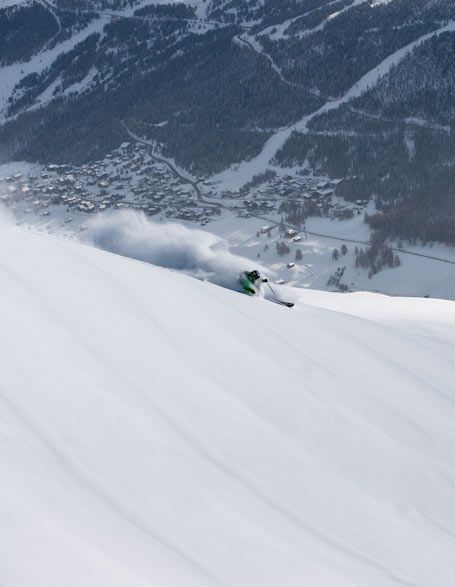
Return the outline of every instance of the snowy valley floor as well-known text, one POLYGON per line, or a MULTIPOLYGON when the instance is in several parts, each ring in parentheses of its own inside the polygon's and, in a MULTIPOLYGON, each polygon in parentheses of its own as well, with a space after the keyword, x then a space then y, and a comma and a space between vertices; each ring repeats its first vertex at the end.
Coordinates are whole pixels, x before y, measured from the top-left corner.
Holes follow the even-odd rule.
POLYGON ((162 269, 65 240, 1 224, 0 229, 0 350, 1 364, 0 399, 0 584, 4 587, 182 587, 218 585, 236 587, 384 587, 388 586, 449 587, 455 584, 455 385, 455 303, 446 301, 388 298, 373 294, 330 294, 313 291, 289 292, 300 299, 292 310, 162 269))

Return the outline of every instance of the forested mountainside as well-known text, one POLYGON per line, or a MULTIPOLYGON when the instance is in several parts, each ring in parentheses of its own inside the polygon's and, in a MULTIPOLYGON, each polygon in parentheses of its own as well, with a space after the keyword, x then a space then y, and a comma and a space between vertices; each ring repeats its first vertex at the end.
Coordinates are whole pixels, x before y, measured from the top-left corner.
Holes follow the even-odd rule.
POLYGON ((126 139, 125 127, 155 143, 158 150, 198 177, 217 174, 234 164, 247 161, 245 180, 268 169, 294 168, 294 172, 344 178, 337 191, 350 200, 375 198, 379 213, 367 219, 380 235, 455 242, 454 83, 455 5, 449 0, 257 0, 190 0, 171 4, 129 0, 86 2, 72 0, 30 1, 11 4, 0 10, 0 76, 3 83, 0 92, 0 157, 4 160, 20 159, 80 163, 99 158, 126 139))
POLYGON ((295 133, 276 157, 280 165, 298 165, 309 159, 311 167, 342 177, 351 176, 338 190, 347 198, 353 200, 366 195, 374 197, 379 213, 366 220, 384 237, 405 237, 413 240, 455 242, 454 212, 455 204, 453 187, 455 178, 454 159, 455 144, 453 132, 454 120, 454 68, 455 35, 449 31, 430 38, 406 56, 368 91, 339 108, 315 117, 309 122, 307 134, 295 133))

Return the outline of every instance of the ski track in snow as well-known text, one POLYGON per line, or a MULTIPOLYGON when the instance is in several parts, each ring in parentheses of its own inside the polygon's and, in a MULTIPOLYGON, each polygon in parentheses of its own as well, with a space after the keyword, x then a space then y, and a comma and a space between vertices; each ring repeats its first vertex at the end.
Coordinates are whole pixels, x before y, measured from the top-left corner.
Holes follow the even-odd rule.
POLYGON ((8 253, 0 263, 2 286, 0 294, 2 378, 0 396, 5 409, 0 415, 0 460, 4 474, 0 495, 7 514, 0 529, 2 574, 8 585, 88 587, 215 585, 347 587, 352 585, 446 587, 454 581, 453 552, 453 460, 455 396, 452 389, 455 341, 440 330, 439 319, 453 333, 455 316, 454 303, 431 300, 397 300, 367 294, 341 295, 302 292, 294 310, 243 296, 178 274, 71 242, 1 225, 0 244, 8 253))
MULTIPOLYGON (((210 181, 216 182, 227 189, 238 189, 248 182, 256 175, 265 171, 277 153, 284 145, 294 131, 303 133, 307 131, 308 122, 319 115, 336 109, 340 106, 358 97, 379 82, 392 68, 417 47, 434 36, 438 36, 446 32, 455 32, 455 21, 450 21, 447 25, 424 35, 389 56, 359 79, 342 97, 335 101, 328 101, 319 109, 310 114, 305 116, 299 121, 279 130, 267 141, 259 154, 250 160, 232 166, 228 169, 211 177, 210 181)), ((273 63, 272 59, 268 54, 264 53, 258 43, 252 43, 248 40, 250 46, 273 63)), ((283 80, 283 75, 279 67, 273 64, 273 68, 283 80)))
MULTIPOLYGON (((55 34, 53 38, 55 38, 62 30, 62 26, 60 18, 55 8, 51 3, 46 0, 39 0, 39 3, 49 12, 50 12, 57 24, 58 28, 58 30, 56 34, 55 34)), ((50 45, 52 41, 52 40, 47 44, 50 45)))

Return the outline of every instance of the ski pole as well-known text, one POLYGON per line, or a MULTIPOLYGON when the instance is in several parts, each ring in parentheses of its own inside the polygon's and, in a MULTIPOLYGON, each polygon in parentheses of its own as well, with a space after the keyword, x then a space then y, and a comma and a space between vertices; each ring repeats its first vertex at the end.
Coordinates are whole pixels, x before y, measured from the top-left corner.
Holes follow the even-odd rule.
POLYGON ((266 282, 269 287, 274 295, 278 298, 277 294, 276 293, 271 286, 268 280, 267 282, 266 282))
POLYGON ((288 307, 291 308, 295 305, 294 304, 293 302, 288 302, 281 300, 274 290, 270 285, 268 281, 265 283, 267 283, 270 289, 275 297, 275 301, 288 307))

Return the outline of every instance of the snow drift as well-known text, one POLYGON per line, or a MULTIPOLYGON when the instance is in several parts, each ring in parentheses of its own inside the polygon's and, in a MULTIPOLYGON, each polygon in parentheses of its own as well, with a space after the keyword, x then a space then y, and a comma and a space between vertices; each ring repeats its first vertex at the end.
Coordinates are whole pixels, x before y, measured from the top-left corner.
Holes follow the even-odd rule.
MULTIPOLYGON (((164 267, 185 271, 195 276, 232 289, 239 289, 238 278, 240 271, 251 268, 252 264, 250 260, 234 255, 227 250, 227 245, 223 239, 208 232, 189 228, 177 223, 158 223, 146 218, 144 214, 131 211, 116 211, 96 215, 88 224, 86 235, 88 241, 100 248, 129 257, 164 267)), ((265 274, 270 272, 261 268, 265 274)))
POLYGON ((0 582, 7 587, 120 587, 181 586, 316 587, 388 586, 447 587, 455 584, 453 556, 455 517, 454 303, 429 300, 387 300, 378 296, 319 296, 305 293, 294 311, 165 270, 68 241, 3 226, 0 233, 0 318, 0 465, 1 469, 0 582))

